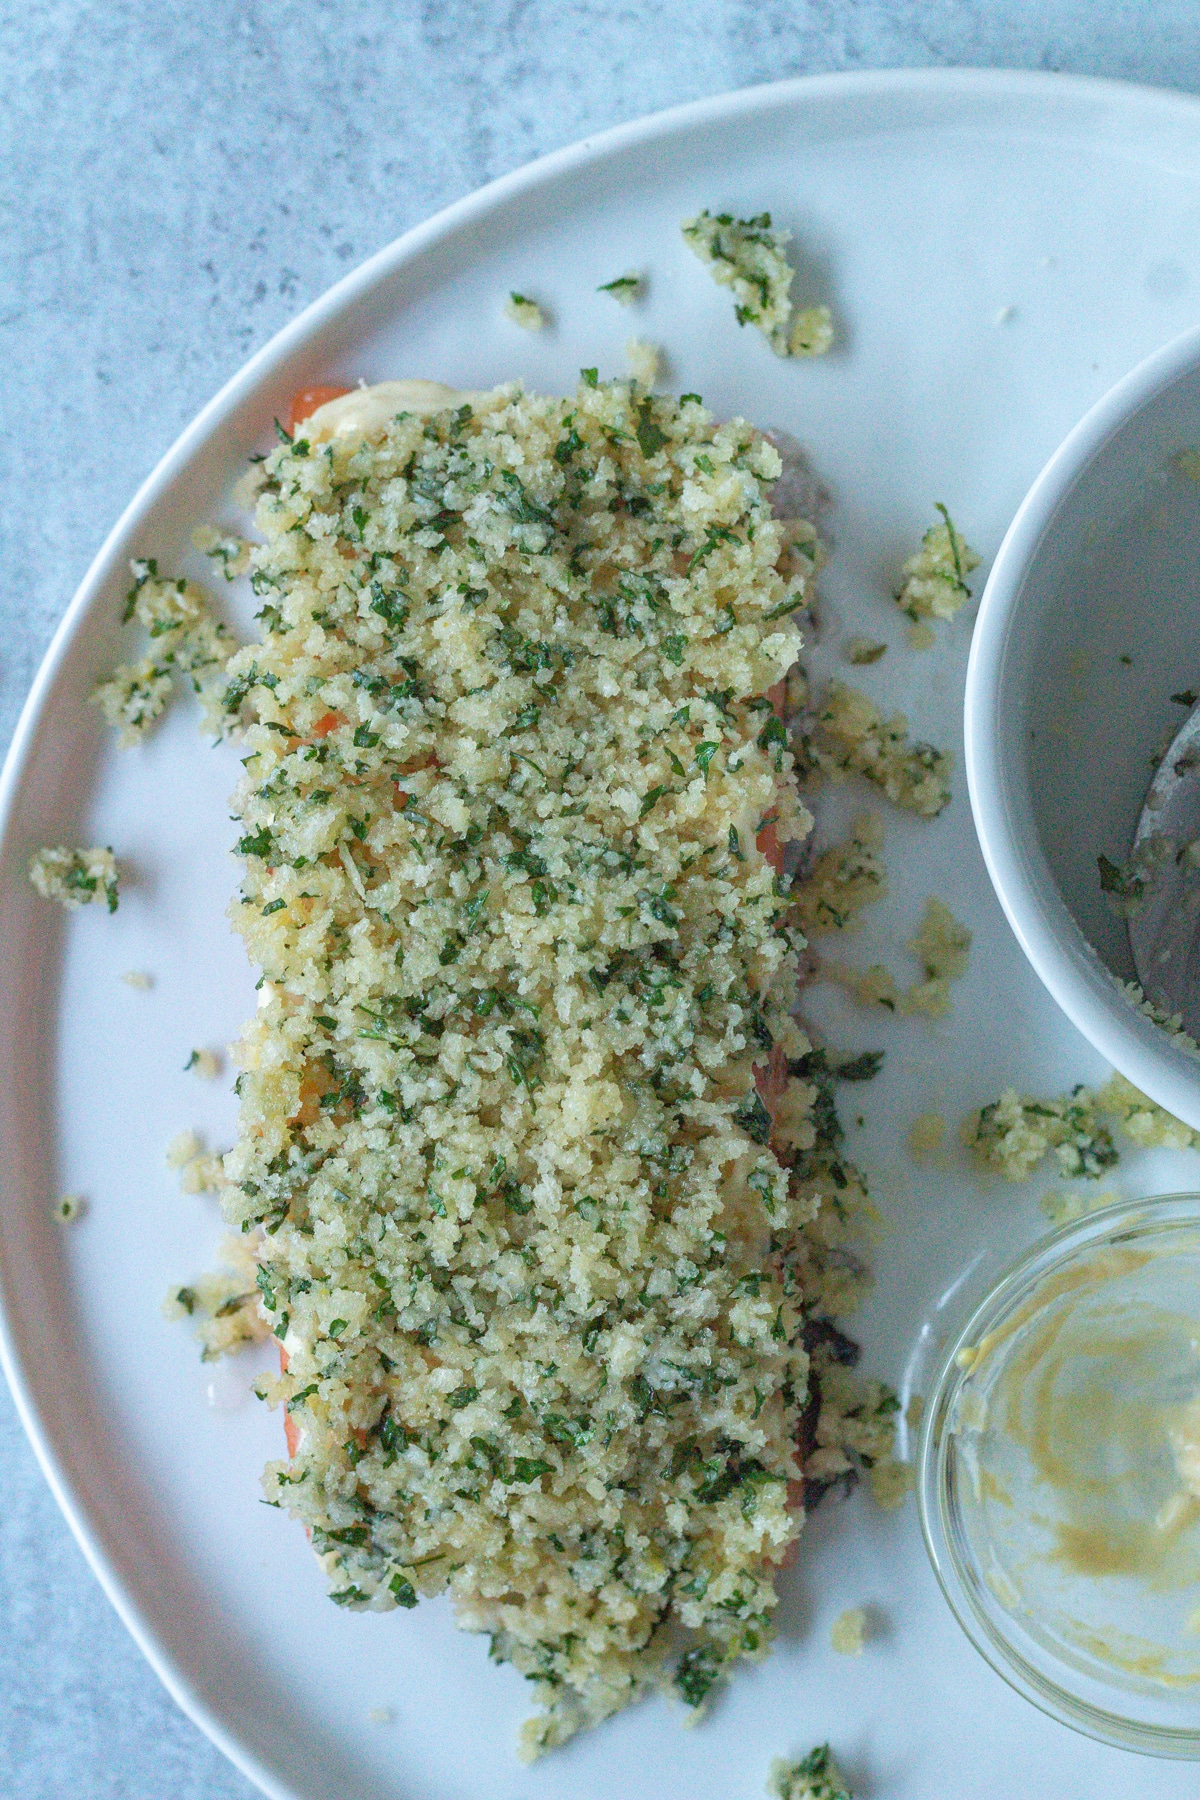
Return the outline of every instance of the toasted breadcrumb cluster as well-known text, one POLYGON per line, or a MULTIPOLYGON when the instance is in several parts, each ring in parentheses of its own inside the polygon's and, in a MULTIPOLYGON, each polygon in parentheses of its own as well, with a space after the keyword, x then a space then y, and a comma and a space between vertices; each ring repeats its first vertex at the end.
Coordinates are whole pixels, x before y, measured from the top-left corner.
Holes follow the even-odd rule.
POLYGON ((930 896, 926 902, 921 925, 907 946, 923 968, 924 980, 902 989, 890 971, 879 963, 862 970, 834 962, 823 963, 823 972, 848 990, 864 1005, 877 1005, 899 1015, 924 1014, 935 1019, 947 1016, 951 1009, 950 984, 966 975, 972 934, 939 899, 930 896))
MULTIPOLYGON (((895 599, 902 610, 917 628, 930 619, 952 620, 971 595, 966 577, 979 565, 980 557, 959 535, 945 506, 938 504, 941 521, 925 532, 920 549, 903 564, 904 581, 895 599)), ((930 631, 928 637, 919 638, 916 648, 929 648, 934 640, 930 631)))
POLYGON ((928 743, 910 741, 907 720, 901 712, 886 718, 864 693, 834 679, 829 683, 819 704, 807 706, 796 746, 798 775, 808 783, 823 775, 838 781, 855 772, 874 783, 893 804, 927 818, 939 815, 949 803, 952 756, 928 743))
POLYGON ((127 598, 124 619, 142 626, 149 640, 148 652, 136 663, 118 666, 109 679, 97 686, 92 698, 108 723, 118 731, 118 743, 127 747, 145 736, 166 709, 179 676, 187 679, 200 699, 206 725, 218 737, 224 725, 225 667, 237 645, 229 630, 214 617, 206 592, 190 580, 160 578, 153 559, 133 563, 134 584, 127 598))
POLYGON ((773 1800, 853 1800, 850 1790, 831 1754, 829 1744, 815 1748, 800 1761, 792 1763, 777 1758, 771 1765, 766 1791, 773 1800))
POLYGON ((163 1315, 170 1319, 189 1318, 200 1342, 202 1361, 214 1361, 271 1337, 271 1325, 260 1307, 258 1242, 242 1236, 225 1237, 220 1247, 220 1267, 171 1292, 163 1304, 163 1315))
POLYGON ((1200 1149, 1200 1135, 1140 1092, 1126 1078, 1115 1072, 1096 1094, 1081 1084, 1065 1096, 1036 1100, 1006 1088, 1000 1098, 971 1115, 963 1126, 963 1139, 981 1163, 1014 1182, 1026 1180, 1049 1154, 1065 1176, 1095 1179, 1118 1163, 1120 1153, 1113 1141, 1110 1120, 1127 1140, 1141 1148, 1200 1149))
POLYGON ((41 897, 53 900, 68 910, 75 910, 85 905, 103 902, 110 913, 117 911, 119 900, 119 876, 113 851, 107 847, 73 848, 65 846, 48 846, 38 850, 31 856, 28 866, 29 880, 41 897))
POLYGON ((823 355, 832 347, 834 332, 831 310, 823 304, 795 310, 791 297, 793 273, 785 252, 793 234, 773 225, 769 212, 742 221, 727 213, 714 215, 706 209, 682 224, 681 231, 690 249, 708 265, 714 281, 733 290, 737 323, 756 325, 779 356, 809 357, 823 355))

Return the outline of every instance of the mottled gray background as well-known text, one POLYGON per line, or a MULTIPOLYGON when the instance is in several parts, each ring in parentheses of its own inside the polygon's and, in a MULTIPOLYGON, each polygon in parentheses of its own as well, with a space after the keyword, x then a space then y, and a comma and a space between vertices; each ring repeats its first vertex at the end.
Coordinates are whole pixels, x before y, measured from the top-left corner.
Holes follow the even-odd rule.
MULTIPOLYGON (((5 743, 54 625, 113 519, 201 403, 284 322, 354 264, 445 203, 514 166, 593 130, 693 97, 801 72, 940 63, 1050 68, 1200 89, 1200 10, 1193 0, 662 0, 636 6, 595 0, 180 0, 0 1, 0 494, 0 743, 5 743)), ((4 1393, 0 1398, 0 1795, 5 1800, 246 1800, 252 1791, 167 1700, 95 1584, 58 1514, 4 1393)))

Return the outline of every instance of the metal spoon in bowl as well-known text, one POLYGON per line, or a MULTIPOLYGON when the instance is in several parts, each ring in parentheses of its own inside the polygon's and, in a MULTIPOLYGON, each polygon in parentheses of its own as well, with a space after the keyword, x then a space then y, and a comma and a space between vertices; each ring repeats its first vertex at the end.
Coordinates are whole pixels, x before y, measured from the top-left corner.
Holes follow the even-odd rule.
POLYGON ((1185 1031, 1200 1040, 1200 848, 1192 856, 1191 847, 1200 841, 1200 704, 1191 711, 1155 771, 1133 840, 1133 865, 1147 870, 1143 895, 1128 917, 1128 935, 1137 975, 1146 998, 1168 1015, 1180 1014, 1185 1031))

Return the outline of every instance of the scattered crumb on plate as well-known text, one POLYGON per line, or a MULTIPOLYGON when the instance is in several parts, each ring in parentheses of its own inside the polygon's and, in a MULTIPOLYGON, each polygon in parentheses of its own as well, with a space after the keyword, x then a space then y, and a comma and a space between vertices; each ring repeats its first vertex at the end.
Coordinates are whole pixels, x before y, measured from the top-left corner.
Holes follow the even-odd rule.
POLYGON ((81 1193, 63 1194, 57 1201, 54 1208, 55 1216, 64 1223, 71 1223, 81 1218, 87 1209, 86 1199, 81 1193))
POLYGON ((130 970, 122 973, 120 977, 121 981, 131 988, 140 991, 150 991, 154 985, 154 977, 150 972, 135 970, 130 970))
POLYGON ((196 527, 192 534, 192 541, 195 548, 220 566, 227 581, 232 581, 249 570, 252 545, 249 541, 234 533, 219 531, 210 526, 196 527))
POLYGON ((505 316, 512 322, 523 329, 533 332, 540 332, 547 326, 548 318, 543 308, 533 299, 514 291, 509 296, 504 307, 505 316))
POLYGON ((110 847, 72 848, 64 846, 48 846, 37 850, 28 861, 28 878, 39 894, 71 910, 104 900, 110 913, 117 911, 119 879, 115 858, 110 847))
POLYGON ((908 639, 914 649, 928 649, 935 640, 929 626, 923 632, 920 627, 931 619, 952 620, 971 595, 966 578, 979 565, 980 557, 958 534, 945 505, 939 502, 936 509, 942 520, 925 531, 919 550, 903 564, 903 584, 896 595, 896 602, 913 624, 908 639))
POLYGON ((1115 1072, 1096 1094, 1081 1083, 1065 1095, 1035 1100, 1008 1087, 998 1099, 968 1117, 962 1128, 963 1141, 981 1163, 1016 1183, 1027 1179, 1045 1156, 1052 1153, 1063 1175, 1095 1179, 1118 1163, 1120 1156, 1107 1121, 1112 1118, 1123 1135, 1141 1148, 1200 1149, 1200 1135, 1140 1092, 1126 1078, 1115 1072))
POLYGON ((134 664, 121 664, 93 690, 91 701, 117 733, 120 747, 131 747, 146 736, 166 708, 175 689, 176 678, 188 682, 201 701, 205 728, 219 739, 245 695, 245 688, 233 704, 225 675, 226 664, 239 646, 229 630, 215 618, 207 592, 193 581, 160 577, 154 559, 139 559, 130 564, 135 582, 127 597, 123 620, 138 624, 146 633, 150 653, 134 664))
POLYGON ((643 276, 635 271, 630 271, 609 282, 600 284, 597 291, 608 294, 620 304, 624 306, 630 306, 643 297, 645 290, 645 281, 643 276))
POLYGON ((180 1169, 202 1152, 202 1143, 196 1132, 189 1128, 180 1132, 169 1142, 166 1152, 166 1161, 169 1168, 180 1169))
POLYGON ((730 214, 713 215, 705 208, 698 215, 681 223, 682 235, 696 256, 707 264, 716 283, 732 288, 738 325, 752 324, 760 329, 777 355, 799 357, 821 356, 831 348, 834 332, 831 310, 822 304, 794 311, 790 293, 794 273, 785 255, 792 233, 773 226, 768 211, 740 221, 730 214))
POLYGON ((1089 1213, 1118 1203, 1122 1197, 1114 1190, 1104 1190, 1100 1192, 1077 1190, 1073 1192, 1051 1189, 1040 1198, 1039 1205, 1045 1216, 1055 1225, 1065 1224, 1089 1213))
POLYGON ((771 1764, 766 1790, 772 1800, 854 1800, 827 1743, 816 1747, 804 1758, 794 1763, 778 1757, 771 1764))
POLYGON ((866 1638, 867 1618, 865 1609, 860 1606, 843 1611, 833 1622, 830 1634, 831 1647, 839 1654, 856 1657, 862 1654, 866 1638))
POLYGON ((896 806, 925 817, 936 817, 949 805, 953 756, 926 742, 910 741, 907 720, 901 712, 885 718, 878 706, 863 692, 836 680, 829 683, 820 706, 816 708, 795 741, 796 765, 800 779, 810 781, 818 772, 836 780, 858 773, 878 786, 896 806))
POLYGON ((208 1363, 272 1336, 272 1323, 263 1308, 260 1286, 258 1282, 257 1239, 253 1236, 226 1236, 220 1247, 221 1266, 187 1284, 170 1289, 161 1309, 168 1319, 190 1318, 201 1347, 201 1360, 208 1363))

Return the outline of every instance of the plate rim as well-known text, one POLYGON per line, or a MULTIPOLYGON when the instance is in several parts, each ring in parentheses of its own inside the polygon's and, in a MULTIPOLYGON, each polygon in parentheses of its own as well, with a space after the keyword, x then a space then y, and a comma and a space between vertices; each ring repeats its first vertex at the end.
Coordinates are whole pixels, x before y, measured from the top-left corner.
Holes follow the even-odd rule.
MULTIPOLYGON (((1139 111, 1191 127, 1200 143, 1200 96, 1155 84, 1045 70, 943 66, 842 71, 796 76, 707 95, 629 120, 563 145, 474 189, 403 232, 330 287, 269 338, 203 406, 141 483, 96 552, 51 638, 20 712, 0 776, 0 860, 10 855, 13 819, 44 707, 77 632, 111 578, 116 555, 152 512, 162 495, 229 418, 291 355, 361 298, 422 253, 513 199, 632 148, 755 113, 837 97, 906 101, 927 93, 944 105, 964 96, 1015 105, 1024 98, 1107 101, 1124 116, 1139 111)), ((0 1262, 0 1361, 17 1413, 51 1492, 93 1574, 144 1658, 180 1709, 242 1774, 272 1800, 305 1800, 300 1791, 265 1763, 243 1734, 215 1712, 158 1639, 131 1581, 125 1580, 62 1466, 51 1431, 44 1424, 16 1330, 17 1307, 0 1262)), ((897 125, 909 123, 898 110, 897 125)))

